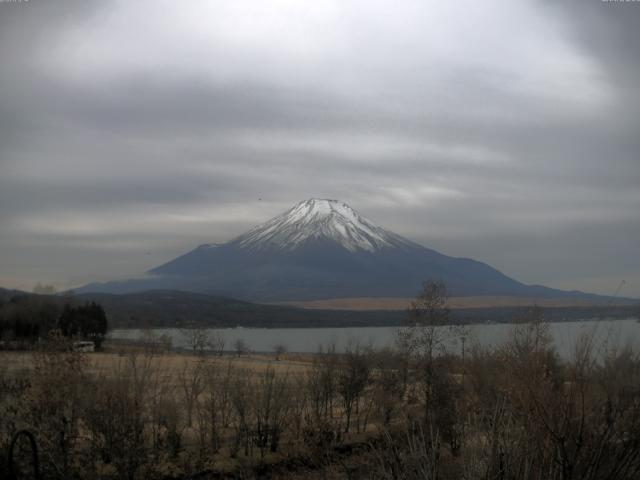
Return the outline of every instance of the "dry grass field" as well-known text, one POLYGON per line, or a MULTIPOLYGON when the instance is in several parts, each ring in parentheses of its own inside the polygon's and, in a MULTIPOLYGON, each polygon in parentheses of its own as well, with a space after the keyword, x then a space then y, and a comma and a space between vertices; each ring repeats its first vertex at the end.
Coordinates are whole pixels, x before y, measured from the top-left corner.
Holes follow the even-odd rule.
MULTIPOLYGON (((120 370, 133 354, 143 355, 149 359, 149 366, 152 374, 172 375, 186 368, 191 369, 204 361, 208 364, 222 368, 230 365, 237 369, 259 375, 269 369, 290 375, 301 375, 306 374, 313 364, 313 355, 290 353, 283 354, 277 358, 275 354, 248 354, 239 356, 234 354, 226 354, 222 356, 212 355, 198 355, 181 352, 164 352, 160 355, 154 355, 148 356, 144 350, 138 347, 129 347, 120 342, 115 346, 106 342, 104 352, 95 352, 85 355, 87 362, 87 373, 91 375, 100 375, 111 376, 120 370)), ((6 373, 17 374, 29 372, 34 368, 33 353, 26 351, 0 351, 0 364, 6 373)))
MULTIPOLYGON (((38 418, 38 411, 47 410, 55 417, 69 408, 86 417, 75 426, 75 438, 94 438, 77 442, 74 448, 82 458, 91 455, 92 469, 69 466, 103 478, 121 478, 123 474, 135 467, 135 478, 182 478, 198 471, 215 471, 213 478, 242 478, 257 469, 272 471, 270 478, 308 478, 318 466, 309 460, 309 450, 315 443, 313 432, 306 434, 305 425, 340 433, 340 445, 355 445, 367 440, 374 430, 372 423, 360 425, 362 412, 353 415, 352 432, 345 437, 343 431, 344 408, 335 396, 335 378, 330 381, 331 394, 312 407, 308 389, 321 368, 317 355, 283 353, 278 355, 236 354, 215 355, 167 351, 135 342, 106 342, 102 352, 85 353, 40 351, 0 351, 0 380, 9 386, 18 385, 17 390, 5 397, 0 391, 0 412, 5 409, 18 417, 18 422, 37 434, 43 450, 55 449, 59 426, 55 420, 49 419, 40 425, 30 418, 38 418), (106 449, 112 454, 126 457, 120 462, 98 460, 106 449), (110 437, 125 446, 126 452, 110 444, 110 437), (145 444, 144 451, 135 452, 135 445, 145 444), (25 404, 17 405, 15 401, 22 396, 25 404), (316 420, 310 418, 315 408, 316 420), (42 441, 40 431, 48 438, 42 441)), ((322 439, 317 440, 320 449, 330 451, 338 444, 333 436, 326 445, 322 439)), ((338 366, 333 355, 327 365, 331 376, 337 374, 338 366)), ((327 478, 333 467, 325 464, 321 478, 327 478)), ((60 466, 53 462, 48 466, 54 470, 60 466)), ((322 381, 316 381, 315 386, 322 390, 322 381)))
MULTIPOLYGON (((504 296, 469 296, 465 297, 449 297, 447 306, 452 309, 473 308, 518 307, 528 307, 535 305, 542 307, 589 307, 607 304, 608 300, 595 301, 590 299, 570 298, 539 298, 504 296)), ((358 311, 377 310, 406 310, 414 299, 410 298, 397 298, 385 297, 381 298, 360 297, 356 298, 344 298, 302 301, 282 302, 278 304, 311 309, 334 310, 354 310, 358 311)), ((613 305, 625 305, 629 303, 623 300, 616 300, 613 305)))
MULTIPOLYGON (((118 480, 256 479, 415 480, 431 479, 576 480, 635 480, 640 473, 640 355, 630 350, 605 351, 587 336, 573 359, 561 361, 552 347, 547 324, 534 320, 514 327, 512 336, 496 350, 468 349, 466 356, 437 355, 441 339, 430 324, 399 331, 398 349, 375 351, 355 345, 342 354, 330 350, 311 355, 217 355, 180 353, 164 349, 158 344, 106 343, 104 352, 84 353, 70 351, 70 341, 56 336, 27 352, 0 352, 0 451, 6 451, 15 433, 26 428, 35 435, 41 457, 42 478, 118 480)), ((22 446, 16 465, 29 469, 28 447, 22 446)), ((8 474, 10 466, 0 454, 0 479, 8 474)))

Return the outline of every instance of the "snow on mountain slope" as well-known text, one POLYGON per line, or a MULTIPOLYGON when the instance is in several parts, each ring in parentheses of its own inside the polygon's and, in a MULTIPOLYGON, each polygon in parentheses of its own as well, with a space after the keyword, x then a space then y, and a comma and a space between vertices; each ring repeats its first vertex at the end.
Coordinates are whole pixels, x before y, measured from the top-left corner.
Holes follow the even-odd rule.
POLYGON ((392 248, 413 248, 417 245, 367 220, 346 204, 337 200, 323 199, 309 199, 298 204, 283 214, 273 218, 231 241, 230 243, 244 249, 257 250, 293 250, 310 240, 320 240, 333 242, 352 252, 361 250, 372 252, 392 248))

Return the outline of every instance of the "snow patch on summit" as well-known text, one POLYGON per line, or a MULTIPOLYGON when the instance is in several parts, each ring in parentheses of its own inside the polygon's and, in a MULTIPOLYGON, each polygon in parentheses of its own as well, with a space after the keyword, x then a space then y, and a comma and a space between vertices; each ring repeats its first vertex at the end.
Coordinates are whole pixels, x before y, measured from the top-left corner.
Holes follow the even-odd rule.
POLYGON ((300 203, 288 211, 254 228, 231 242, 242 248, 259 250, 274 249, 294 250, 309 240, 328 240, 336 243, 350 251, 362 250, 371 252, 388 248, 415 247, 413 243, 367 220, 346 204, 337 200, 321 199, 311 199, 300 203))

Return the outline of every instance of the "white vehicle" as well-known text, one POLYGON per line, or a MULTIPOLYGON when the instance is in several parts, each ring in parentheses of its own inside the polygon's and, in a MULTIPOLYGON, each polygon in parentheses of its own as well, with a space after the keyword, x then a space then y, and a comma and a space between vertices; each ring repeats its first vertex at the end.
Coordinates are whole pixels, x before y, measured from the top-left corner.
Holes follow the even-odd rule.
POLYGON ((77 352, 94 352, 95 350, 95 346, 94 342, 90 341, 76 341, 74 342, 73 343, 73 350, 77 352))

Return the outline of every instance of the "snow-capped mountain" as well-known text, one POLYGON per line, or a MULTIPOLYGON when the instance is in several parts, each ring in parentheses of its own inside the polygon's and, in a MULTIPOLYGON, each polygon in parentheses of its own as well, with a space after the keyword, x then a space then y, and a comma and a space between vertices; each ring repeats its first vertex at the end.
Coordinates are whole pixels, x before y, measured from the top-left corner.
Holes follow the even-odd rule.
POLYGON ((256 250, 293 250, 310 241, 332 241, 350 251, 355 252, 360 250, 372 252, 392 248, 415 247, 413 243, 369 221, 346 204, 337 200, 321 199, 311 199, 298 204, 286 212, 252 229, 231 242, 241 248, 256 250))
POLYGON ((302 202, 280 215, 223 244, 205 244, 148 272, 146 278, 85 286, 80 292, 124 293, 153 289, 173 289, 230 296, 253 301, 277 301, 356 297, 412 297, 419 290, 423 281, 431 279, 443 280, 454 295, 507 295, 540 297, 566 296, 570 293, 539 286, 528 286, 510 278, 488 265, 471 259, 450 257, 410 241, 377 225, 338 200, 312 199, 302 202))

